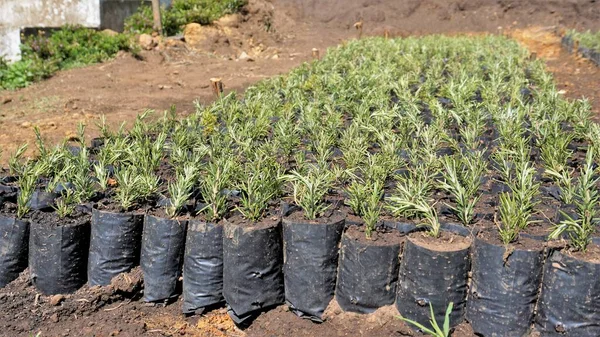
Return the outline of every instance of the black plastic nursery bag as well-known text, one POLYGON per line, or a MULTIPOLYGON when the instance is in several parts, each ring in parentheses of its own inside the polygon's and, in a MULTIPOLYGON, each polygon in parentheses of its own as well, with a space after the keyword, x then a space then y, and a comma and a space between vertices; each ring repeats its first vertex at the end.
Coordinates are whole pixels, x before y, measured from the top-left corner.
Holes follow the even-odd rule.
POLYGON ((230 308, 228 313, 236 323, 241 324, 264 309, 284 303, 284 288, 282 270, 283 259, 281 237, 281 227, 279 222, 273 226, 254 227, 234 224, 226 222, 224 226, 223 245, 223 295, 230 308))
POLYGON ((283 234, 285 254, 284 268, 285 290, 286 301, 290 306, 291 310, 300 316, 304 316, 318 322, 322 321, 322 315, 334 295, 336 283, 338 259, 338 246, 344 226, 344 218, 339 218, 325 224, 302 223, 287 219, 283 219, 283 234))
POLYGON ((86 283, 86 270, 88 254, 90 233, 90 222, 72 226, 58 226, 54 224, 40 223, 33 221, 31 225, 31 231, 29 247, 29 264, 31 281, 36 288, 46 295, 66 293, 73 293, 86 283))
POLYGON ((26 269, 28 264, 28 252, 30 225, 28 221, 14 218, 8 216, 0 215, 0 287, 3 287, 18 277, 19 273, 26 269))
POLYGON ((144 277, 144 300, 148 302, 164 301, 177 296, 176 292, 178 279, 181 275, 181 269, 186 235, 187 221, 183 220, 162 218, 146 214, 143 227, 142 244, 140 264, 144 277))
POLYGON ((196 220, 189 220, 188 227, 184 259, 183 286, 183 312, 186 313, 202 312, 204 308, 223 302, 223 226, 218 224, 205 222, 196 220))
POLYGON ((111 283, 112 278, 123 272, 127 272, 139 264, 144 214, 120 213, 115 213, 93 209, 91 221, 91 233, 90 250, 88 268, 88 280, 90 285, 107 285, 111 283))

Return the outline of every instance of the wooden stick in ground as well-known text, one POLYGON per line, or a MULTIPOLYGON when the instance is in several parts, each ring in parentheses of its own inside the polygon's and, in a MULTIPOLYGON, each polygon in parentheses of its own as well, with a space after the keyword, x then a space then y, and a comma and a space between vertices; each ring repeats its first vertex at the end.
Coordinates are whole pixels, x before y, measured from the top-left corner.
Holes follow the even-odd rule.
POLYGON ((153 28, 157 33, 161 34, 162 30, 162 26, 160 10, 160 0, 152 0, 153 21, 153 28))
POLYGON ((358 39, 360 39, 362 38, 363 28, 363 24, 362 20, 355 23, 354 26, 358 31, 358 39))
POLYGON ((312 55, 313 59, 318 59, 319 57, 319 49, 315 48, 313 48, 312 51, 312 55))
POLYGON ((537 58, 537 52, 531 52, 530 56, 529 54, 529 58, 531 61, 535 61, 537 58))
POLYGON ((223 86, 222 79, 220 78, 211 78, 210 81, 211 81, 211 85, 213 89, 214 94, 218 97, 223 93, 223 86))

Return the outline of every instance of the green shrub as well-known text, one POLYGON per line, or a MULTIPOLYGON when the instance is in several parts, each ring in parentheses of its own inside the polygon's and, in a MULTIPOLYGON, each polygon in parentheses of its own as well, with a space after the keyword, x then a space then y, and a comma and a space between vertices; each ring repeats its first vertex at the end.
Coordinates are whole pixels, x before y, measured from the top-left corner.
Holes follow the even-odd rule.
MULTIPOLYGON (((204 25, 209 24, 225 15, 239 12, 247 2, 246 0, 174 0, 170 8, 163 7, 161 13, 164 33, 168 35, 174 35, 180 32, 185 25, 191 23, 198 23, 204 25)), ((125 32, 141 34, 142 33, 151 33, 153 29, 153 16, 151 7, 146 5, 141 5, 136 12, 125 21, 125 32)))
POLYGON ((570 30, 567 35, 572 37, 574 41, 579 41, 580 46, 586 48, 591 49, 600 50, 600 32, 593 32, 589 31, 583 32, 579 32, 575 30, 570 30))
POLYGON ((25 87, 36 81, 49 77, 56 70, 56 66, 51 63, 45 63, 37 59, 26 59, 9 64, 0 59, 0 89, 5 89, 12 90, 25 87))
MULTIPOLYGON (((125 19, 124 28, 124 33, 143 34, 151 34, 153 31, 153 14, 151 6, 146 5, 142 3, 138 8, 135 13, 125 19)), ((163 23, 165 20, 164 14, 166 10, 163 6, 161 13, 163 23)))
POLYGON ((22 46, 22 56, 24 60, 37 58, 47 62, 55 63, 59 69, 66 69, 106 61, 115 56, 118 51, 123 50, 132 52, 137 55, 138 50, 129 35, 121 34, 111 35, 78 26, 66 26, 49 35, 42 32, 36 35, 32 35, 26 38, 22 46))
POLYGON ((36 35, 32 35, 25 38, 21 46, 22 60, 10 64, 0 59, 0 89, 7 89, 12 90, 28 86, 32 83, 50 77, 55 71, 106 61, 114 57, 118 51, 122 50, 131 52, 136 55, 139 51, 139 47, 133 43, 130 35, 121 34, 110 35, 91 29, 75 26, 66 26, 51 34, 47 34, 41 31, 36 35))

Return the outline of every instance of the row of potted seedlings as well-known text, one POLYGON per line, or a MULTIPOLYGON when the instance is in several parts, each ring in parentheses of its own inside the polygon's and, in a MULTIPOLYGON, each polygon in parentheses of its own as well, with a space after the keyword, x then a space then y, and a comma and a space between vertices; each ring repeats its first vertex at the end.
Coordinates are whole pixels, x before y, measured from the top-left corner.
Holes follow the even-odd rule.
POLYGON ((580 336, 597 336, 596 255, 597 163, 600 127, 589 119, 590 107, 586 101, 568 102, 560 98, 539 60, 533 61, 514 43, 499 37, 465 38, 428 38, 399 40, 365 39, 331 51, 323 60, 303 66, 284 77, 264 82, 248 90, 242 101, 229 94, 179 122, 170 114, 152 124, 142 114, 128 133, 99 124, 103 136, 86 149, 84 129, 80 128, 78 146, 47 149, 38 133, 38 158, 23 160, 24 147, 10 159, 10 172, 1 185, 3 244, 10 245, 1 268, 4 285, 29 264, 33 284, 45 294, 73 292, 85 283, 104 286, 118 274, 140 264, 144 275, 146 302, 168 302, 177 296, 177 282, 183 270, 183 312, 195 314, 227 302, 231 318, 243 326, 263 310, 286 302, 294 313, 319 322, 333 295, 344 310, 366 313, 393 302, 403 316, 428 326, 431 307, 437 320, 442 321, 451 302, 450 325, 455 326, 467 318, 476 332, 486 336, 521 336, 529 331, 533 321, 544 337, 564 333, 580 336))
POLYGON ((561 37, 561 45, 570 53, 574 52, 579 55, 588 59, 593 62, 598 66, 600 66, 600 33, 588 31, 584 32, 579 32, 575 30, 569 30, 565 35, 561 37))

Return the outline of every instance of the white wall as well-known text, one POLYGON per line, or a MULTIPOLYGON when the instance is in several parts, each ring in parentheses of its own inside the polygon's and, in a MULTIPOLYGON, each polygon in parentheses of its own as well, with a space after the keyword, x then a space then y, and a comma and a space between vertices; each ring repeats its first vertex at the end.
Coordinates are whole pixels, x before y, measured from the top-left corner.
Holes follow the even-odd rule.
POLYGON ((19 48, 20 42, 20 29, 27 27, 58 27, 67 24, 78 24, 89 27, 96 27, 100 26, 100 0, 0 0, 0 56, 4 56, 10 60, 18 60, 20 56, 20 52, 19 48))

